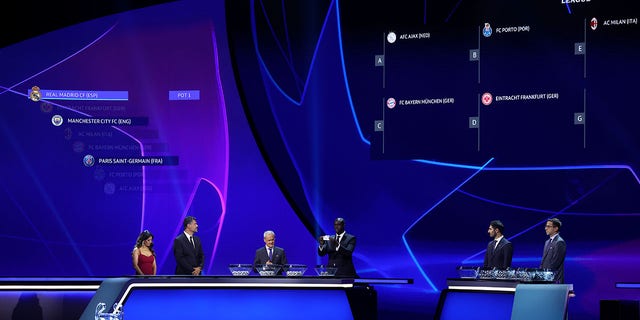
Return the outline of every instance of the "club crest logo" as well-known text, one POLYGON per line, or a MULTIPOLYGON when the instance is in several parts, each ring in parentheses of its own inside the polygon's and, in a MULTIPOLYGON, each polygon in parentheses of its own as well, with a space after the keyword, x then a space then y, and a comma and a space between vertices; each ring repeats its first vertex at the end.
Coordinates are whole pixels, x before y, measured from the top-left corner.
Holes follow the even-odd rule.
POLYGON ((62 116, 58 115, 54 115, 51 120, 53 125, 55 126, 59 126, 63 124, 64 120, 63 120, 62 116))
POLYGON ((485 23, 482 32, 484 37, 490 37, 492 34, 492 29, 490 25, 490 23, 485 23))
POLYGON ((492 103, 493 99, 492 94, 491 94, 487 92, 483 94, 481 98, 481 101, 483 105, 488 106, 492 103))

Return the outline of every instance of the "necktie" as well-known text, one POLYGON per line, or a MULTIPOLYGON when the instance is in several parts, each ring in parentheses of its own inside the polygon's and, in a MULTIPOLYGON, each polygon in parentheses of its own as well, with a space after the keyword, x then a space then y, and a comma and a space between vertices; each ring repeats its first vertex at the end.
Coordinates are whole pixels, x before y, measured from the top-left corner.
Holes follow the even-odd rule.
POLYGON ((268 248, 268 252, 269 260, 272 260, 272 248, 268 248))
POLYGON ((549 249, 551 245, 552 239, 548 239, 545 243, 544 251, 543 253, 543 257, 541 265, 541 267, 544 267, 545 261, 548 254, 549 249))
POLYGON ((496 249, 499 242, 498 240, 494 240, 495 244, 494 242, 493 250, 495 251, 495 249, 496 249))
POLYGON ((193 247, 195 248, 195 244, 193 238, 193 236, 189 237, 189 240, 193 247))
POLYGON ((336 236, 336 240, 339 246, 340 243, 341 237, 340 235, 339 235, 336 236))
POLYGON ((551 238, 547 240, 545 247, 545 254, 546 252, 550 247, 553 240, 552 238, 551 238))

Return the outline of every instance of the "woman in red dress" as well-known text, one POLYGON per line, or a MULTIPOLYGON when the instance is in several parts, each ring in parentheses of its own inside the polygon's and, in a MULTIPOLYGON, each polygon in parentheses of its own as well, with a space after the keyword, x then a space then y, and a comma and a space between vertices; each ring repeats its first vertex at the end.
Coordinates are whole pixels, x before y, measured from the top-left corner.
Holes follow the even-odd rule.
POLYGON ((137 275, 156 275, 157 267, 156 268, 155 252, 153 249, 153 236, 148 230, 144 230, 138 237, 134 249, 132 253, 133 265, 137 275))

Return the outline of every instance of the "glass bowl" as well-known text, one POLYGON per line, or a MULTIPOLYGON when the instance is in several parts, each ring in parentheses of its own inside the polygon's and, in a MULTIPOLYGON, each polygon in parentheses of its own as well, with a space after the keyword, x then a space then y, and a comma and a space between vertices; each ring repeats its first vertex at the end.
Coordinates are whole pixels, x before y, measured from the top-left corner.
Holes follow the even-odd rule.
POLYGON ((338 268, 325 265, 317 265, 314 269, 316 272, 318 276, 325 276, 329 277, 331 276, 335 276, 337 269, 338 268))
POLYGON ((283 266, 284 271, 286 276, 289 277, 300 277, 304 275, 304 273, 308 270, 307 265, 301 264, 288 264, 283 266))
POLYGON ((256 265, 256 268, 260 276, 274 276, 279 274, 281 267, 280 265, 272 264, 265 264, 263 265, 256 265))
POLYGON ((250 264, 230 264, 229 267, 228 267, 233 277, 234 276, 248 276, 253 268, 254 267, 250 264))

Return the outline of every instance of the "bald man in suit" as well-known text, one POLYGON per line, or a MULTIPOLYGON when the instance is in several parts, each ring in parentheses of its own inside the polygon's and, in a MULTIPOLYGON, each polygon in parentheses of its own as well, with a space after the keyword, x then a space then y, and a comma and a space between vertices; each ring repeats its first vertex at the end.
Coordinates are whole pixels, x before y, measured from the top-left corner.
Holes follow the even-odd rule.
POLYGON ((328 240, 326 240, 321 236, 319 240, 318 254, 321 256, 328 255, 328 266, 336 267, 337 269, 335 276, 340 277, 358 278, 353 262, 352 256, 356 245, 356 237, 353 235, 345 232, 345 222, 343 218, 337 218, 334 222, 335 236, 330 236, 328 240))

